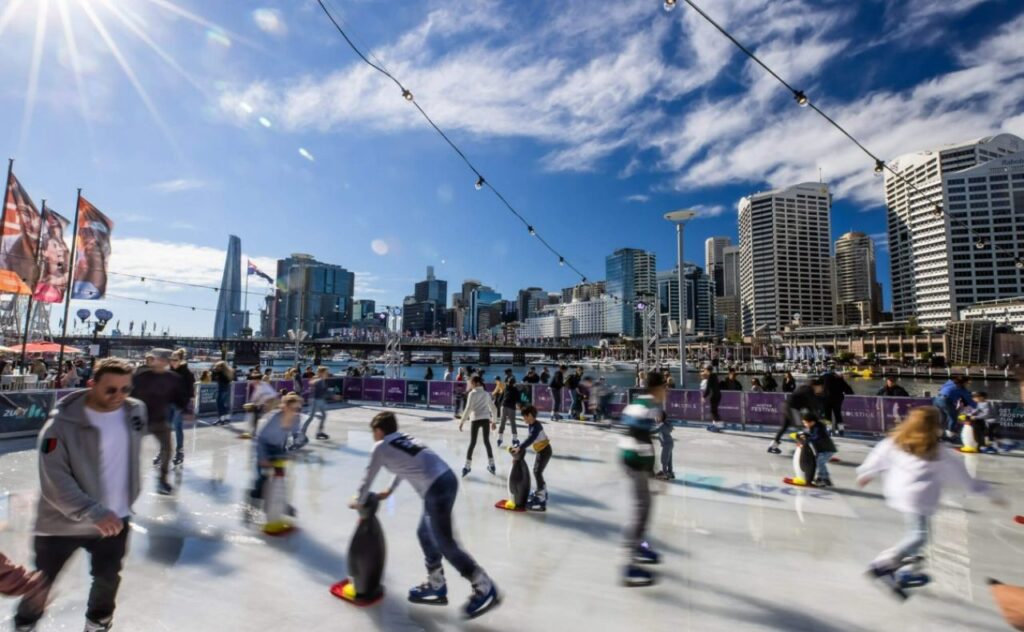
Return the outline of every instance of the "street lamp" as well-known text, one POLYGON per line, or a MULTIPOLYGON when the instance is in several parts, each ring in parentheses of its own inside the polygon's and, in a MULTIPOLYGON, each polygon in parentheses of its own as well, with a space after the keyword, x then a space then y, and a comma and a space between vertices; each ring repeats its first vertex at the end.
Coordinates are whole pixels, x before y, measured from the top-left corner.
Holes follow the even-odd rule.
POLYGON ((679 209, 667 213, 663 216, 666 220, 675 224, 677 237, 677 272, 679 316, 679 336, 680 388, 685 388, 686 382, 686 357, 685 353, 686 347, 686 304, 683 265, 683 230, 686 222, 696 217, 697 212, 687 209, 679 209))

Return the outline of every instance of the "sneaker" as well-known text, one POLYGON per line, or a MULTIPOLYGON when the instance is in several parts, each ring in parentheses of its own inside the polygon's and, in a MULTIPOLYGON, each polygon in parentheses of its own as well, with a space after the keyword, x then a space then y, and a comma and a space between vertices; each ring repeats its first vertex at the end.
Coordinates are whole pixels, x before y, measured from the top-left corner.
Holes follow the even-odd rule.
POLYGON ((642 542, 638 548, 633 552, 633 562, 639 564, 660 564, 660 554, 653 550, 650 546, 648 542, 642 542))
POLYGON ((821 481, 824 487, 829 488, 834 487, 834 485, 830 478, 822 478, 821 481))
POLYGON ((781 450, 777 445, 773 444, 767 450, 768 453, 773 454, 777 454, 775 455, 781 454, 781 450))
POLYGON ((654 582, 654 575, 649 571, 634 565, 627 566, 623 575, 622 582, 625 586, 634 587, 651 586, 654 582))
POLYGON ((811 483, 812 486, 817 487, 825 487, 825 485, 823 481, 823 479, 817 478, 819 479, 814 479, 811 483))
POLYGON ((463 467, 462 470, 462 476, 463 478, 467 476, 470 473, 471 469, 470 467, 463 467))
POLYGON ((469 599, 463 608, 463 613, 466 619, 473 619, 480 616, 500 604, 500 597, 494 583, 489 581, 486 591, 474 585, 474 589, 469 599))
POLYGON ((105 619, 104 622, 96 622, 90 619, 86 618, 84 632, 107 632, 112 629, 112 618, 105 619))
POLYGON ((318 432, 316 435, 316 439, 321 441, 325 441, 330 439, 329 435, 323 432, 318 432))
POLYGON ((664 481, 674 480, 675 478, 674 473, 663 471, 658 472, 654 475, 656 479, 664 481))
POLYGON ((168 482, 164 481, 158 481, 156 489, 157 494, 167 496, 173 494, 173 488, 168 482))
POLYGON ((408 600, 412 603, 431 605, 444 605, 448 604, 447 591, 446 584, 442 583, 440 586, 436 588, 428 581, 410 589, 408 595, 408 600))
POLYGON ((174 466, 178 466, 182 464, 184 460, 184 456, 183 452, 179 451, 175 453, 172 462, 174 466))

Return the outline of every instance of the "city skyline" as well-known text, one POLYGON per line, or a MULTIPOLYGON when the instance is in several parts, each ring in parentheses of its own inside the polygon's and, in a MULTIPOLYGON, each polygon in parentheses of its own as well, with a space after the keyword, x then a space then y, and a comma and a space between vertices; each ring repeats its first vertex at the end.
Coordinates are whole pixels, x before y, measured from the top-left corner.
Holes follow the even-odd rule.
MULTIPOLYGON (((240 235, 248 258, 264 269, 297 250, 356 271, 355 297, 398 306, 427 264, 445 279, 483 278, 506 297, 532 285, 555 292, 578 281, 516 223, 409 113, 391 87, 366 75, 316 12, 280 3, 256 21, 252 7, 213 6, 185 0, 179 4, 214 25, 205 28, 148 3, 131 3, 152 42, 176 63, 173 68, 104 4, 93 9, 138 81, 130 79, 78 3, 69 3, 69 21, 77 42, 79 83, 57 11, 40 20, 39 4, 25 3, 6 21, 0 75, 12 89, 0 95, 0 116, 11 123, 0 135, 0 151, 17 159, 14 170, 33 198, 67 214, 77 185, 116 223, 110 270, 217 286, 223 272, 224 236, 240 235), (340 87, 345 98, 318 122, 298 97, 320 99, 340 87), (164 129, 190 130, 172 143, 164 129), (38 32, 46 35, 32 61, 38 32)), ((537 10, 412 1, 382 12, 379 2, 355 3, 346 16, 383 57, 538 229, 591 279, 601 278, 606 254, 627 246, 652 251, 663 261, 674 261, 674 235, 660 214, 675 207, 696 207, 702 215, 686 229, 686 259, 698 261, 705 237, 736 237, 736 202, 755 192, 821 177, 835 190, 831 240, 855 227, 874 238, 886 308, 891 307, 883 181, 836 131, 823 127, 684 10, 666 14, 647 2, 623 2, 598 21, 582 2, 537 10), (624 95, 604 112, 588 107, 606 93, 624 95), (528 52, 509 61, 509 27, 528 52), (560 46, 569 33, 577 43, 571 53, 560 46), (593 72, 615 64, 615 77, 593 72)), ((1024 30, 1024 9, 995 1, 955 2, 926 10, 886 1, 883 12, 859 6, 840 12, 826 3, 786 0, 771 9, 797 17, 792 29, 761 29, 768 2, 708 8, 759 51, 772 52, 771 64, 802 86, 885 158, 1007 131, 1024 135, 1021 79, 1011 72, 1021 55, 1013 43, 1024 30), (953 32, 969 32, 956 47, 946 46, 953 32), (963 81, 970 82, 972 99, 963 99, 963 81)), ((209 331, 216 293, 111 275, 110 295, 151 298, 211 310, 197 312, 116 299, 74 303, 74 307, 107 307, 121 320, 179 322, 182 334, 209 331)))

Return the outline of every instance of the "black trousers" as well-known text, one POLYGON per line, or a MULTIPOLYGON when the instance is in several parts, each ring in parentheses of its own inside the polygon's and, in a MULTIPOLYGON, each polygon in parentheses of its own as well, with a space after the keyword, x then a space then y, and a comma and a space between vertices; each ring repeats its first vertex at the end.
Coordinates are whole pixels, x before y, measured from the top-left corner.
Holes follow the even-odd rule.
POLYGON ((483 437, 483 441, 489 460, 493 460, 493 453, 489 438, 490 422, 488 419, 471 421, 471 438, 467 453, 467 461, 471 461, 473 452, 476 445, 478 432, 482 431, 483 437))
POLYGON ((553 402, 552 406, 552 417, 558 416, 561 411, 562 401, 562 395, 561 397, 562 387, 556 388, 551 387, 551 393, 553 402))
POLYGON ((548 445, 542 450, 536 453, 533 470, 538 492, 542 491, 546 491, 546 483, 543 474, 553 454, 552 448, 548 445))
POLYGON ((841 429, 843 424, 842 409, 842 401, 832 401, 823 403, 823 410, 824 416, 832 422, 832 429, 837 430, 841 429))
POLYGON ((101 622, 111 617, 115 609, 115 600, 121 579, 120 575, 123 559, 127 551, 129 526, 125 519, 124 529, 115 537, 52 536, 35 536, 34 543, 36 568, 44 574, 50 585, 19 603, 14 621, 16 625, 27 625, 35 623, 42 617, 52 585, 71 556, 80 548, 85 549, 90 555, 92 584, 88 599, 86 618, 96 622, 101 622))
POLYGON ((784 404, 782 413, 783 415, 780 426, 775 436, 774 441, 775 443, 779 443, 783 435, 788 428, 793 425, 799 428, 801 424, 801 415, 800 410, 792 409, 787 405, 784 404))
POLYGON ((721 422, 719 411, 720 398, 715 398, 713 397, 709 399, 712 420, 715 422, 721 422))
POLYGON ((160 462, 159 466, 160 476, 159 480, 166 483, 171 462, 172 441, 171 428, 167 423, 151 425, 149 431, 157 440, 159 444, 159 454, 160 462))

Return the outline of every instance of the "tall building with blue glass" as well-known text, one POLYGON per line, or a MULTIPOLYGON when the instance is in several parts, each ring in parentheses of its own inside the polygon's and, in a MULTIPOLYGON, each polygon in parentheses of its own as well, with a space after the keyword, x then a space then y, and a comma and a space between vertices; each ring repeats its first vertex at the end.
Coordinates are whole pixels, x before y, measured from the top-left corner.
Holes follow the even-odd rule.
MULTIPOLYGON (((479 286, 472 289, 470 293, 469 304, 466 321, 466 328, 469 335, 473 337, 479 336, 486 327, 481 328, 481 312, 502 300, 501 294, 486 286, 479 286)), ((485 325, 491 326, 496 323, 489 323, 489 317, 485 317, 485 325)))
POLYGON ((301 329, 309 333, 310 337, 323 337, 329 335, 331 330, 350 327, 352 323, 354 286, 354 274, 341 266, 317 261, 309 254, 294 254, 277 262, 277 286, 272 337, 285 337, 289 329, 301 329))
POLYGON ((230 234, 215 316, 214 338, 229 338, 238 337, 245 323, 245 319, 241 307, 242 290, 241 277, 241 245, 239 237, 230 234))
POLYGON ((609 332, 635 338, 643 333, 636 310, 636 302, 641 301, 653 302, 657 289, 655 264, 656 260, 654 253, 639 249, 625 248, 617 250, 606 258, 606 293, 613 299, 608 302, 606 317, 606 327, 609 332))

